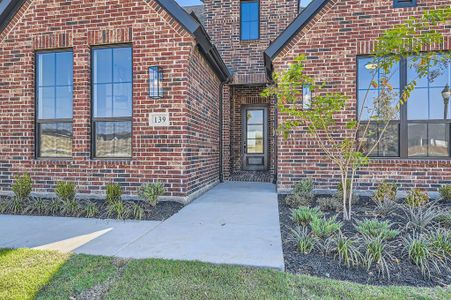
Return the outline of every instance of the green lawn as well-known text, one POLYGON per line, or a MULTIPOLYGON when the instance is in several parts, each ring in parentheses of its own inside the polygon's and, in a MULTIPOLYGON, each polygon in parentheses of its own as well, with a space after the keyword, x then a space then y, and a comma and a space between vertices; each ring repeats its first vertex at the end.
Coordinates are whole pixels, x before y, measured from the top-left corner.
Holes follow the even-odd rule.
POLYGON ((431 289, 404 287, 375 287, 305 276, 297 276, 280 272, 228 266, 218 266, 195 262, 185 262, 158 260, 122 260, 113 258, 63 254, 59 253, 19 249, 21 250, 0 250, 0 299, 172 299, 450 299, 451 291, 440 288, 431 289))

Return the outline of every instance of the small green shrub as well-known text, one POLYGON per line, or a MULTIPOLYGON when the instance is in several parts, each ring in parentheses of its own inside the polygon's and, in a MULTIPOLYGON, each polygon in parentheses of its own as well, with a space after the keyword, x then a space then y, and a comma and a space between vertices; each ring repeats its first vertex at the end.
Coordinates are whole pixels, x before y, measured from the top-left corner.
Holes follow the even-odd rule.
POLYGON ((123 202, 121 201, 117 201, 110 204, 108 204, 107 207, 107 217, 110 218, 123 219, 127 218, 128 214, 128 212, 123 202))
POLYGON ((291 238, 296 242, 298 250, 300 253, 307 254, 311 253, 315 245, 316 241, 317 240, 313 237, 311 235, 306 227, 296 227, 296 229, 292 229, 291 232, 291 238))
POLYGON ((373 238, 379 237, 385 240, 391 240, 399 235, 399 231, 391 229, 392 225, 389 221, 383 221, 366 219, 362 221, 357 221, 356 230, 363 235, 373 238))
POLYGON ((432 247, 439 257, 445 258, 451 256, 451 233, 449 230, 443 229, 437 229, 436 231, 431 233, 429 237, 429 241, 430 241, 432 247))
POLYGON ((61 201, 57 199, 53 199, 49 201, 47 209, 47 212, 51 214, 51 215, 55 215, 61 212, 62 208, 61 201))
POLYGON ((18 200, 23 201, 29 198, 30 195, 32 190, 32 181, 30 176, 27 172, 26 174, 18 176, 15 177, 15 180, 12 186, 12 189, 14 193, 16 198, 18 198, 18 200))
POLYGON ((394 257, 391 253, 390 247, 385 240, 380 237, 373 238, 369 237, 366 237, 362 240, 365 247, 365 254, 363 257, 363 262, 366 267, 368 272, 372 266, 375 266, 381 276, 386 277, 390 278, 390 270, 394 260, 394 257))
POLYGON ((156 206, 158 202, 158 198, 163 195, 164 195, 165 191, 164 185, 162 183, 156 182, 158 183, 152 183, 143 185, 139 190, 139 197, 147 201, 152 207, 156 206))
POLYGON ((305 226, 309 225, 311 221, 315 218, 320 218, 324 215, 323 214, 318 208, 300 207, 300 208, 292 210, 292 214, 291 217, 293 221, 294 222, 298 225, 305 226))
POLYGON ((338 256, 340 264, 344 264, 348 267, 355 266, 359 265, 362 256, 359 250, 359 243, 355 240, 347 237, 341 233, 335 239, 336 248, 335 249, 337 253, 336 257, 338 256))
POLYGON ((122 189, 120 185, 118 184, 108 184, 106 187, 106 201, 108 206, 113 205, 121 201, 122 193, 122 189))
POLYGON ((99 214, 99 210, 97 206, 94 202, 90 201, 88 201, 84 206, 84 215, 88 218, 92 218, 98 215, 99 214))
POLYGON ((144 215, 144 209, 138 204, 137 203, 133 203, 132 205, 131 212, 133 218, 137 220, 139 220, 143 219, 144 215))
POLYGON ((435 272, 440 274, 440 268, 448 268, 446 260, 437 252, 436 252, 431 243, 425 236, 420 234, 415 233, 403 239, 404 241, 404 251, 412 262, 417 266, 418 266, 423 276, 430 278, 431 272, 435 272))
POLYGON ((442 186, 439 190, 440 194, 442 199, 448 202, 450 202, 451 200, 451 185, 444 185, 446 186, 442 186))
POLYGON ((441 226, 447 229, 450 229, 451 227, 451 212, 449 211, 444 211, 446 212, 441 212, 436 216, 437 217, 433 220, 439 223, 440 225, 441 226))
POLYGON ((24 202, 21 198, 17 197, 11 197, 8 201, 7 207, 7 211, 10 213, 15 214, 20 214, 24 211, 25 207, 24 206, 24 202))
POLYGON ((326 219, 328 218, 315 218, 311 221, 310 225, 312 232, 315 236, 319 238, 324 239, 331 236, 340 231, 342 225, 341 223, 336 221, 337 217, 335 217, 337 216, 326 219))
POLYGON ((419 189, 412 189, 408 194, 405 200, 406 205, 410 206, 411 207, 418 207, 422 206, 427 203, 428 203, 429 199, 429 198, 428 194, 423 191, 419 189))
POLYGON ((26 213, 30 213, 31 214, 35 213, 39 215, 46 214, 48 210, 48 202, 44 200, 41 198, 35 198, 31 200, 28 205, 25 209, 26 213))
POLYGON ((399 206, 396 202, 386 199, 386 200, 378 202, 376 200, 376 206, 374 209, 374 214, 377 216, 388 216, 392 214, 398 210, 399 206))
POLYGON ((293 193, 287 197, 285 201, 288 206, 294 208, 298 208, 302 206, 307 206, 307 207, 311 205, 314 199, 313 188, 314 190, 314 182, 310 179, 305 179, 300 181, 294 186, 293 193))
POLYGON ((0 214, 2 214, 7 213, 8 207, 8 202, 5 200, 1 198, 0 199, 0 214))
POLYGON ((83 212, 77 200, 73 199, 68 199, 64 200, 62 199, 59 201, 61 202, 60 211, 64 216, 76 216, 76 217, 80 216, 83 212))
POLYGON ((69 202, 75 200, 76 194, 76 186, 74 183, 68 182, 58 182, 55 188, 55 193, 60 200, 64 202, 69 202))
POLYGON ((322 198, 318 198, 317 203, 319 207, 322 211, 334 211, 338 212, 342 210, 343 206, 341 200, 336 197, 320 197, 322 198))
POLYGON ((428 227, 433 225, 436 220, 441 214, 440 210, 433 205, 425 205, 427 206, 415 207, 406 207, 403 209, 404 213, 404 221, 406 230, 411 230, 420 232, 425 231, 428 227))
POLYGON ((398 190, 398 186, 394 183, 386 182, 382 182, 377 188, 377 189, 373 197, 374 201, 377 203, 388 201, 395 201, 398 190))

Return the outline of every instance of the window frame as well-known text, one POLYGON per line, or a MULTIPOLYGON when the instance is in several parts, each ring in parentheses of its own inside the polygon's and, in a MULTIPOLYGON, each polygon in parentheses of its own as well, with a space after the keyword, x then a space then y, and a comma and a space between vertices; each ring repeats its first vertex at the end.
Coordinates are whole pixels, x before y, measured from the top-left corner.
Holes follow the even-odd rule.
POLYGON ((261 8, 260 10, 261 5, 260 0, 240 0, 240 13, 239 20, 240 29, 239 27, 240 33, 240 41, 243 42, 249 42, 256 41, 260 40, 261 36, 261 8), (258 7, 258 23, 257 21, 258 28, 257 33, 258 31, 257 38, 253 39, 243 39, 243 17, 242 19, 243 12, 243 8, 242 4, 245 3, 257 3, 258 7))
POLYGON ((393 0, 393 8, 401 8, 416 7, 417 5, 417 0, 404 1, 400 0, 393 0))
POLYGON ((134 88, 133 63, 134 59, 133 54, 133 45, 130 43, 122 43, 120 44, 112 44, 96 46, 90 46, 90 53, 91 57, 90 59, 91 79, 90 86, 91 90, 90 94, 91 98, 90 103, 91 108, 90 110, 91 142, 91 147, 90 156, 91 160, 133 160, 133 117, 134 105, 133 100, 134 88), (131 92, 132 96, 131 103, 131 117, 95 117, 94 114, 95 109, 94 90, 94 51, 101 49, 113 49, 116 48, 131 48, 131 92), (96 155, 96 122, 131 122, 131 156, 125 157, 102 157, 96 155))
POLYGON ((41 138, 40 134, 41 130, 41 124, 63 123, 68 124, 68 123, 72 124, 72 136, 71 138, 73 143, 74 132, 73 129, 73 111, 74 103, 73 105, 74 95, 74 53, 73 48, 58 48, 52 49, 38 50, 34 51, 34 85, 35 83, 34 90, 34 122, 34 158, 37 160, 71 160, 73 157, 73 145, 72 143, 71 156, 41 156, 41 138), (39 99, 38 66, 38 56, 41 54, 50 54, 65 53, 70 51, 72 55, 72 118, 65 118, 43 119, 39 119, 39 99))
MULTIPOLYGON (((398 140, 399 156, 369 156, 370 159, 391 159, 414 160, 451 160, 451 117, 446 120, 408 120, 408 109, 409 99, 406 103, 402 104, 399 111, 400 115, 399 120, 394 120, 390 121, 390 124, 399 124, 399 136, 398 140), (408 128, 409 124, 448 124, 448 156, 409 156, 408 151, 408 128)), ((400 96, 408 84, 408 58, 402 58, 399 63, 400 89, 400 96)), ((356 99, 356 121, 359 117, 359 67, 358 69, 359 60, 370 57, 369 55, 358 55, 355 62, 356 70, 356 91, 355 95, 356 99)), ((362 125, 372 121, 361 121, 362 125)), ((437 53, 444 52, 446 51, 437 51, 437 53)))

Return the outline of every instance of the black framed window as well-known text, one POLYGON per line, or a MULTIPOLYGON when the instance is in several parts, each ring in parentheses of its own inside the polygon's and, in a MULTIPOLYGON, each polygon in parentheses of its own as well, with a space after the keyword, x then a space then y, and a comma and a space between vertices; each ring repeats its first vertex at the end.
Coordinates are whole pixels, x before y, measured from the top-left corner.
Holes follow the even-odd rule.
POLYGON ((37 108, 36 119, 36 156, 42 158, 67 158, 72 156, 72 138, 73 132, 72 128, 73 106, 73 52, 69 50, 65 51, 41 52, 36 53, 36 104, 37 108))
POLYGON ((93 116, 92 120, 93 136, 93 156, 97 158, 131 158, 132 154, 132 50, 131 46, 113 46, 109 47, 95 48, 92 51, 93 62, 92 67, 93 116))
POLYGON ((417 6, 417 0, 393 0, 393 7, 396 8, 414 7, 417 6))
POLYGON ((240 25, 241 35, 241 40, 259 40, 260 31, 260 23, 259 0, 246 0, 240 2, 241 8, 240 7, 241 12, 240 17, 241 21, 240 25))
MULTIPOLYGON (((369 116, 373 114, 376 106, 372 100, 377 99, 380 94, 379 88, 371 85, 373 79, 376 83, 382 78, 389 78, 391 84, 394 88, 394 94, 398 96, 408 83, 415 81, 416 85, 407 102, 401 106, 399 115, 390 122, 389 126, 378 147, 371 155, 378 157, 427 158, 450 158, 450 149, 451 109, 447 100, 443 98, 442 92, 451 84, 451 61, 446 64, 434 64, 428 67, 428 77, 421 77, 417 72, 417 65, 422 61, 414 56, 404 59, 394 66, 389 75, 380 74, 376 65, 369 57, 359 57, 358 62, 358 116, 361 120, 362 126, 370 123, 367 139, 364 144, 364 150, 370 149, 381 135, 382 127, 375 122, 370 120, 369 116), (366 103, 362 104, 366 94, 366 103)), ((399 102, 399 97, 394 97, 395 102, 399 102)), ((443 61, 441 58, 436 61, 443 61)))
MULTIPOLYGON (((368 131, 364 134, 367 139, 364 144, 363 152, 368 152, 373 148, 375 143, 379 140, 385 124, 378 124, 370 120, 370 117, 378 114, 375 110, 379 106, 374 102, 380 98, 382 92, 380 83, 383 78, 389 78, 389 84, 393 87, 392 96, 395 99, 393 105, 396 105, 399 100, 399 92, 401 87, 400 82, 400 74, 399 65, 395 65, 388 74, 383 74, 373 62, 373 59, 369 57, 362 57, 358 59, 358 90, 357 94, 358 102, 358 116, 361 121, 361 131, 368 131), (373 81, 377 83, 376 87, 372 84, 373 81), (369 122, 370 126, 366 126, 369 122)), ((400 133, 400 119, 398 114, 390 123, 385 133, 377 147, 370 153, 370 156, 379 157, 396 157, 400 155, 399 139, 400 133)))

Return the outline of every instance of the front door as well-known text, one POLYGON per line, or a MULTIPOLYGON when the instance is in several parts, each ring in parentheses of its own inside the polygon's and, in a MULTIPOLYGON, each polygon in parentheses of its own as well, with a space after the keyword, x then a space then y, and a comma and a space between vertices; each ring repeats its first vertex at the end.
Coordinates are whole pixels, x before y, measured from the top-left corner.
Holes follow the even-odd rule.
POLYGON ((243 135, 242 144, 242 170, 253 171, 268 170, 268 126, 267 117, 268 119, 267 107, 263 106, 244 106, 242 109, 242 137, 243 135))

